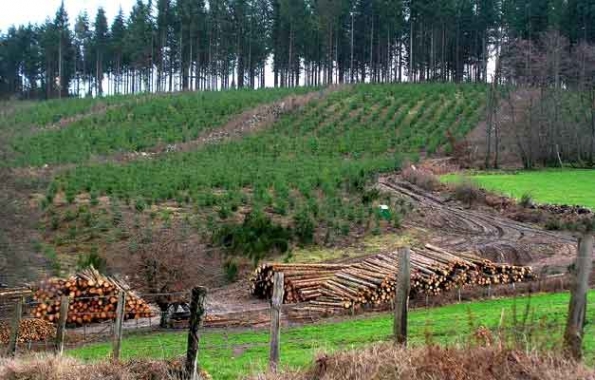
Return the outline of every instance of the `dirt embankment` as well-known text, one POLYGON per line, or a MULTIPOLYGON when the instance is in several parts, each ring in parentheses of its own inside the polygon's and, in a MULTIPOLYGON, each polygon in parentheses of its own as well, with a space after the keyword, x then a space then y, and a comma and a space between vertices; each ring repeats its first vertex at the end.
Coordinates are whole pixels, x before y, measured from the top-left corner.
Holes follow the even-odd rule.
POLYGON ((536 226, 511 220, 488 208, 474 209, 465 207, 455 202, 448 201, 438 193, 430 193, 395 177, 380 178, 379 185, 381 189, 408 199, 416 208, 406 219, 404 227, 422 231, 428 242, 446 249, 456 251, 477 251, 487 258, 494 261, 528 265, 538 268, 548 266, 563 268, 571 264, 575 256, 576 239, 570 233, 546 231, 536 226))
MULTIPOLYGON (((28 206, 28 194, 38 191, 46 186, 45 182, 41 179, 21 178, 13 169, 4 167, 0 163, 0 283, 11 285, 16 285, 24 282, 36 280, 40 274, 48 271, 51 265, 41 252, 36 252, 34 241, 40 241, 41 239, 37 229, 40 216, 40 210, 28 206)), ((0 135, 0 162, 7 162, 8 148, 8 141, 0 135)))
POLYGON ((14 185, 13 177, 5 173, 0 173, 0 283, 8 284, 13 286, 37 279, 41 273, 47 273, 50 269, 51 265, 41 253, 36 252, 35 241, 41 241, 36 228, 36 222, 38 218, 38 211, 26 209, 26 198, 21 193, 22 187, 14 185))

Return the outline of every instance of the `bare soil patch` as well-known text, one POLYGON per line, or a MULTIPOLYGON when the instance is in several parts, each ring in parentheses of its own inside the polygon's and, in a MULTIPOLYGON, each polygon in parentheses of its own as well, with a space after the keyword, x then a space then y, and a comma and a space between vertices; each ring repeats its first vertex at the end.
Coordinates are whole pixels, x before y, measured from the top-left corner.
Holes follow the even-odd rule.
POLYGON ((547 231, 537 226, 512 220, 489 206, 478 205, 471 208, 444 197, 443 193, 426 191, 396 177, 384 177, 379 180, 380 189, 406 198, 415 205, 415 210, 406 217, 404 224, 406 228, 423 231, 426 235, 427 242, 454 251, 476 251, 490 260, 538 267, 549 266, 566 267, 574 261, 576 240, 571 233, 547 231))
POLYGON ((93 159, 100 162, 111 161, 123 162, 146 158, 153 158, 164 154, 178 152, 186 152, 196 150, 207 144, 214 144, 232 140, 239 139, 247 135, 261 131, 273 125, 283 115, 299 110, 312 101, 319 101, 326 97, 331 93, 345 88, 345 86, 331 86, 322 91, 314 92, 301 95, 291 95, 274 103, 266 104, 257 107, 246 111, 234 117, 224 125, 214 130, 205 132, 196 139, 188 142, 157 146, 149 150, 142 152, 131 152, 104 158, 97 158, 93 159))

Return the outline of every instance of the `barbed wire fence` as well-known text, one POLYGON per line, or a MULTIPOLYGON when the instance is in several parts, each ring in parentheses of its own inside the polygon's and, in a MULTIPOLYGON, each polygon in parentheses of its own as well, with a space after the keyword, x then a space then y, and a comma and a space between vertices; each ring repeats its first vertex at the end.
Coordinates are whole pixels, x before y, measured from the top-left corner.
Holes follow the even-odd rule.
MULTIPOLYGON (((294 352, 298 350, 310 350, 313 355, 322 350, 342 350, 369 344, 396 340, 394 321, 385 314, 400 307, 394 304, 363 311, 384 311, 384 314, 364 313, 352 316, 348 309, 343 316, 332 317, 300 312, 301 304, 266 305, 238 310, 231 314, 209 314, 204 296, 198 297, 192 293, 157 293, 134 294, 153 306, 164 299, 190 299, 190 309, 182 312, 177 320, 175 307, 152 307, 151 318, 128 318, 124 308, 125 291, 119 298, 115 316, 101 310, 87 311, 72 307, 75 302, 82 302, 84 297, 68 299, 67 315, 44 325, 27 327, 27 321, 37 320, 40 303, 29 296, 17 297, 7 301, 0 300, 1 351, 8 355, 35 352, 60 352, 86 359, 98 359, 123 360, 137 357, 180 361, 187 370, 195 371, 194 363, 200 363, 201 356, 233 359, 248 351, 267 352, 294 352), (63 337, 55 330, 60 330, 60 325, 67 328, 63 337), (322 319, 327 320, 322 324, 309 324, 322 319), (265 330, 277 325, 270 334, 265 330)), ((546 304, 532 302, 533 293, 572 290, 571 304, 577 298, 586 300, 586 295, 576 294, 577 282, 581 275, 580 268, 590 272, 591 268, 584 265, 584 258, 590 255, 583 252, 583 264, 577 261, 578 274, 541 277, 537 282, 456 289, 439 295, 414 297, 405 304, 407 326, 404 330, 409 346, 433 344, 449 346, 490 345, 506 345, 530 348, 550 348, 569 344, 565 333, 570 327, 580 332, 580 346, 595 347, 595 302, 585 303, 581 308, 571 307, 566 297, 550 297, 546 304), (501 314, 485 314, 480 307, 471 307, 460 302, 473 299, 492 298, 501 296, 514 296, 501 302, 501 314), (569 326, 569 313, 580 312, 586 307, 586 320, 579 326, 569 326), (437 313, 435 307, 453 303, 453 310, 447 314, 437 313), (520 300, 516 297, 524 294, 530 295, 520 300), (587 335, 581 332, 587 323, 587 335)), ((259 354, 261 362, 275 369, 279 366, 279 355, 259 354)), ((92 297, 96 303, 102 296, 96 296, 92 297)), ((282 282, 277 282, 278 287, 283 288, 282 282)))

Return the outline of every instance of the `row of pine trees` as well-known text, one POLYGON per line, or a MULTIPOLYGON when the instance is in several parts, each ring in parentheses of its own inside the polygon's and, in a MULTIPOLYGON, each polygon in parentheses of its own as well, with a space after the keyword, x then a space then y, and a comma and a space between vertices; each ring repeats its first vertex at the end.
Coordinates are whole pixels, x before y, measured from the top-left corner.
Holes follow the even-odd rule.
POLYGON ((595 3, 591 0, 137 0, 129 14, 121 10, 113 20, 108 20, 102 8, 92 17, 83 12, 72 21, 62 3, 53 18, 40 25, 14 26, 0 33, 0 97, 43 98, 188 90, 210 90, 270 86, 324 85, 333 83, 415 81, 485 81, 489 79, 488 60, 501 43, 517 39, 536 40, 547 30, 556 29, 573 44, 595 41, 595 3))

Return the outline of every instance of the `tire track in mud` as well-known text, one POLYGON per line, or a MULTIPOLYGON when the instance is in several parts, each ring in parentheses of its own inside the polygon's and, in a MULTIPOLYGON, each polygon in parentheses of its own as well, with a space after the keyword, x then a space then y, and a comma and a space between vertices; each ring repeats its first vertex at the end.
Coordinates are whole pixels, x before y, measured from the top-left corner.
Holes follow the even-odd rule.
POLYGON ((384 177, 379 180, 380 189, 406 198, 416 207, 416 214, 406 217, 405 226, 423 231, 432 243, 453 251, 477 251, 490 260, 520 264, 529 264, 536 267, 553 266, 564 267, 572 263, 575 253, 576 239, 569 233, 547 231, 535 226, 514 221, 499 215, 495 211, 491 212, 464 208, 450 203, 411 184, 393 177, 384 177))

